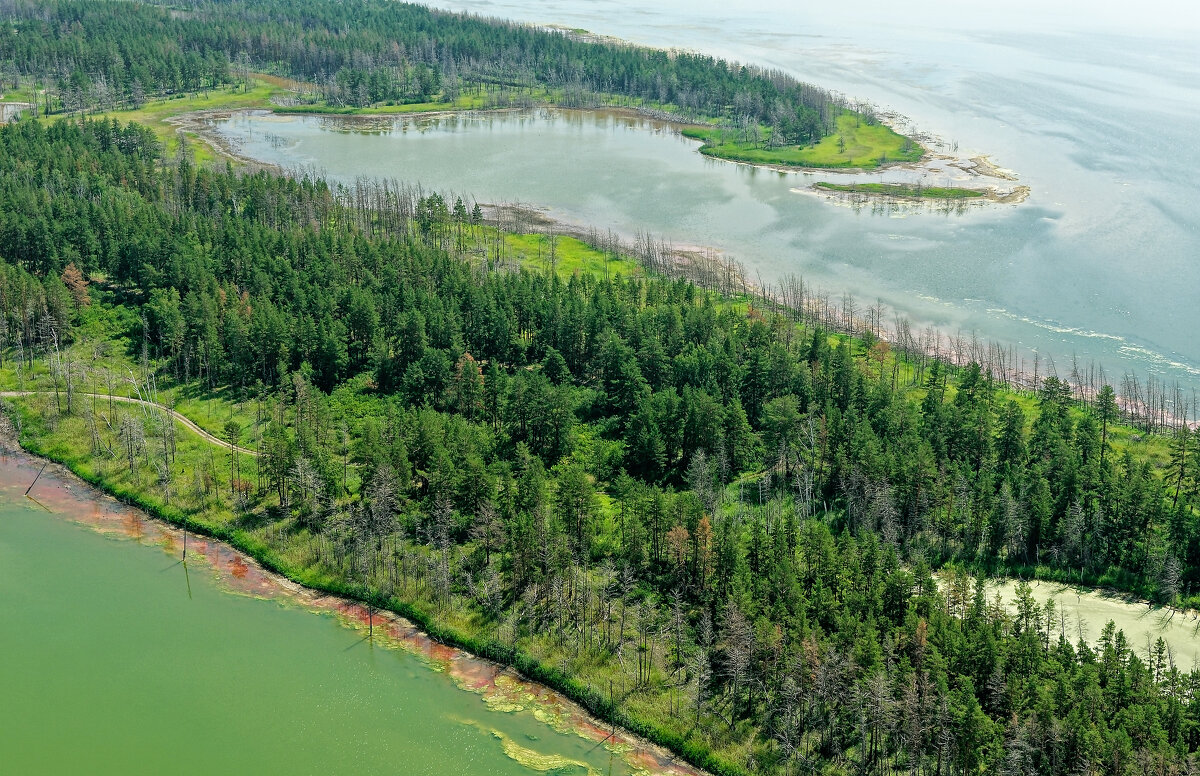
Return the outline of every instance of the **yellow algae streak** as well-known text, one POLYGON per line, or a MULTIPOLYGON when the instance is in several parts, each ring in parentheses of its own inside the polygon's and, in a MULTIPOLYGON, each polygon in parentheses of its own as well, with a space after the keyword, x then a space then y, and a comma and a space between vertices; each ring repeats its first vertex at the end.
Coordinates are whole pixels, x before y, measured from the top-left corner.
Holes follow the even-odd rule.
POLYGON ((528 704, 535 704, 535 697, 526 690, 520 682, 511 677, 504 675, 496 676, 492 690, 485 693, 484 700, 490 709, 501 712, 519 712, 524 710, 528 704))
POLYGON ((523 747, 501 732, 493 730, 492 734, 502 742, 503 750, 506 756, 526 767, 541 772, 550 772, 572 767, 582 768, 590 776, 598 776, 597 772, 582 761, 574 760, 561 755, 545 754, 523 747))
POLYGON ((558 732, 565 732, 569 730, 569 727, 561 714, 548 708, 536 708, 533 713, 534 717, 540 722, 546 724, 558 732))
POLYGON ((485 696, 484 700, 489 709, 497 712, 506 713, 514 713, 523 711, 525 707, 522 705, 497 696, 485 696))

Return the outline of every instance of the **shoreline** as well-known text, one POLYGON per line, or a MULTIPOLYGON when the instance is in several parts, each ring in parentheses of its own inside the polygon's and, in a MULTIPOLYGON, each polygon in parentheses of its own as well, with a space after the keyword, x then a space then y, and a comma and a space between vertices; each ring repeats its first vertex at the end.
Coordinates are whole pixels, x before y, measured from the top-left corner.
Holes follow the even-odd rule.
MULTIPOLYGON (((1031 193, 1029 187, 1019 186, 993 201, 985 197, 949 199, 898 197, 885 192, 869 193, 823 190, 812 181, 792 188, 793 193, 821 198, 839 207, 860 208, 868 206, 890 208, 900 213, 921 211, 939 213, 959 211, 995 204, 1019 204, 1031 193)), ((696 275, 708 271, 709 279, 728 279, 727 285, 736 292, 759 297, 770 304, 787 306, 787 300, 780 297, 770 283, 764 288, 747 274, 745 267, 737 260, 712 247, 697 245, 669 245, 667 251, 676 272, 703 286, 706 278, 696 275)), ((544 207, 520 203, 480 203, 495 220, 494 226, 504 229, 503 216, 513 214, 530 222, 534 232, 545 233, 547 226, 584 241, 590 230, 588 226, 548 215, 544 207)), ((208 119, 255 111, 278 113, 272 110, 239 108, 189 112, 173 119, 188 118, 192 123, 185 125, 227 156, 258 169, 266 169, 289 175, 302 168, 289 169, 243 156, 203 122, 208 119)), ((963 367, 971 361, 973 355, 954 343, 965 338, 962 330, 954 334, 934 328, 939 339, 923 348, 923 354, 955 367, 963 367)), ((1038 355, 1037 350, 1021 354, 1020 365, 1006 366, 997 373, 1000 381, 1017 390, 1036 390, 1038 383, 1051 373, 1039 374, 1024 362, 1038 355)), ((967 159, 971 166, 1011 176, 984 155, 967 159)), ((671 124, 627 109, 607 109, 616 115, 671 124)), ((901 345, 900 333, 885 327, 876 335, 896 346, 901 345)), ((836 321, 822 321, 831 332, 850 334, 836 321)), ((932 328, 933 324, 927 321, 909 321, 915 330, 932 328)), ((631 253, 627 256, 648 271, 653 271, 639 255, 631 253)), ((812 313, 817 308, 814 300, 809 298, 805 313, 812 313)), ((453 115, 467 111, 443 111, 438 115, 453 115)), ((617 234, 624 241, 640 237, 617 234)), ((1086 386, 1067 382, 1076 389, 1085 390, 1086 386)), ((594 112, 598 109, 555 109, 594 112)), ((742 162, 728 162, 753 167, 760 166, 742 162)), ((985 366, 988 358, 979 358, 980 366, 985 366)), ((1130 411, 1136 413, 1139 407, 1130 404, 1130 411)), ((416 118, 425 114, 404 114, 416 118)), ((959 157, 937 156, 942 160, 959 157)), ((1044 354, 1051 363, 1053 354, 1044 354)), ((866 324, 858 319, 859 329, 866 324)), ((528 110, 509 108, 504 111, 528 110)), ((806 178, 815 172, 807 170, 806 178)))
MULTIPOLYGON (((821 190, 813 180, 791 188, 792 193, 822 198, 838 207, 856 209, 872 206, 902 215, 913 212, 950 213, 992 205, 1021 203, 1030 193, 1029 187, 1019 186, 1006 194, 1000 191, 995 203, 984 197, 949 199, 895 197, 888 193, 867 193, 821 190)), ((788 306, 770 282, 765 289, 750 276, 738 260, 714 248, 697 245, 671 246, 668 252, 678 272, 702 285, 716 278, 737 292, 763 297, 771 304, 788 306)), ((267 114, 296 115, 265 108, 229 108, 187 112, 165 119, 181 131, 190 131, 220 154, 249 167, 288 175, 306 172, 303 167, 289 168, 247 157, 213 131, 207 121, 239 113, 258 112, 267 114)), ((910 320, 911 331, 930 330, 939 338, 922 350, 923 354, 960 368, 977 356, 981 366, 986 366, 990 358, 961 346, 968 335, 940 330, 928 320, 910 320)), ((578 238, 590 232, 586 225, 547 215, 545 208, 519 203, 478 203, 491 214, 521 213, 521 217, 533 222, 535 233, 551 227, 578 238)), ((1020 359, 998 369, 999 380, 1017 390, 1035 390, 1041 378, 1054 372, 1038 373, 1035 368, 1039 355, 1044 356, 1048 365, 1054 362, 1054 355, 1032 350, 1020 352, 1020 359)), ((1010 180, 1016 177, 984 156, 966 157, 964 164, 1002 176, 1001 180, 1010 180)), ((625 108, 612 108, 607 111, 633 119, 672 124, 625 108)), ((1132 414, 1128 422, 1137 423, 1145 406, 1127 403, 1127 397, 1117 394, 1123 408, 1132 414)), ((884 328, 876 335, 896 346, 901 344, 899 332, 884 328)), ((837 321, 822 321, 831 332, 848 333, 837 321)), ((633 252, 628 257, 650 272, 648 264, 633 252)), ((625 242, 639 239, 639 235, 617 234, 625 242)), ((470 111, 440 111, 437 115, 456 115, 470 111)), ((1087 393, 1089 387, 1068 382, 1073 388, 1087 393)), ((601 109, 557 109, 596 113, 601 109)), ((815 306, 811 298, 805 312, 812 313, 815 306)), ((411 113, 402 116, 416 118, 431 114, 411 113)), ((1016 343, 987 341, 1007 347, 1016 343)), ((494 109, 512 112, 526 108, 494 109)), ((351 117, 361 119, 378 119, 374 116, 351 117)), ((1200 427, 1200 422, 1187 422, 1189 426, 1200 427)), ((494 225, 504 229, 500 217, 494 225)), ((754 167, 759 166, 741 162, 730 162, 754 167)), ((959 159, 941 155, 936 159, 959 159)), ((1172 417, 1172 426, 1181 422, 1172 417)), ((339 120, 349 117, 337 114, 339 120)), ((825 289, 815 288, 819 295, 825 289)))
MULTIPOLYGON (((817 180, 792 187, 792 193, 819 197, 836 206, 854 208, 872 207, 889 208, 902 215, 911 212, 949 213, 1001 204, 1016 205, 1025 201, 1032 191, 1026 185, 995 191, 992 196, 952 199, 899 197, 886 192, 852 192, 824 190, 816 186, 817 180)), ((762 297, 771 304, 786 305, 768 282, 766 289, 749 276, 743 264, 713 247, 697 245, 669 245, 666 252, 676 272, 703 286, 707 280, 719 279, 736 292, 762 297)), ((285 115, 297 115, 265 108, 235 108, 187 112, 167 119, 184 130, 191 131, 227 157, 256 169, 266 169, 282 174, 301 172, 302 168, 291 169, 246 157, 223 139, 205 122, 211 118, 256 111, 285 115)), ((545 208, 519 203, 478 203, 497 218, 495 226, 503 229, 501 214, 516 213, 533 222, 534 232, 543 232, 548 226, 581 240, 590 232, 589 226, 548 215, 545 208)), ((987 156, 959 157, 932 155, 927 162, 956 160, 965 166, 947 163, 947 167, 976 177, 989 176, 994 180, 1015 181, 1017 175, 996 165, 987 156)), ((1020 363, 1003 367, 998 373, 1000 381, 1018 390, 1035 390, 1040 380, 1052 373, 1040 374, 1026 363, 1040 355, 1036 350, 1021 353, 1020 363)), ((933 328, 939 339, 924 350, 924 354, 959 368, 972 361, 972 354, 952 344, 966 336, 961 330, 956 334, 933 328)), ((603 111, 630 119, 655 122, 677 129, 671 122, 626 108, 590 109, 547 108, 595 113, 603 111)), ((1124 403, 1127 398, 1118 393, 1118 398, 1132 415, 1130 422, 1135 423, 1145 407, 1124 403)), ((883 328, 878 335, 895 346, 901 344, 899 332, 883 328)), ((634 251, 627 256, 649 272, 652 268, 634 251)), ((833 320, 822 323, 832 331, 848 334, 833 320)), ((916 328, 928 329, 934 325, 926 320, 909 321, 916 328)), ((624 242, 639 240, 639 235, 617 234, 624 242)), ((439 111, 436 115, 458 115, 472 111, 439 111)), ((408 113, 400 116, 417 118, 430 113, 408 113)), ((1072 387, 1087 392, 1087 386, 1068 382, 1072 387)), ((523 108, 493 109, 508 112, 530 110, 523 108)), ((913 163, 896 163, 898 168, 909 169, 913 163)), ((815 175, 814 169, 799 173, 792 169, 793 174, 815 175)), ((1055 354, 1042 354, 1050 364, 1055 354)), ((1190 427, 1200 427, 1200 422, 1186 421, 1190 427)), ((729 163, 760 167, 754 164, 733 161, 729 163)), ((349 117, 370 120, 377 116, 349 117)), ((1171 418, 1171 424, 1179 424, 1179 419, 1171 418)), ((983 366, 987 357, 978 359, 983 366)))
MULTIPOLYGON (((218 155, 253 169, 283 169, 277 165, 266 163, 243 154, 212 130, 211 123, 215 119, 230 118, 239 113, 258 113, 282 116, 314 117, 353 122, 392 122, 398 120, 509 113, 538 110, 601 114, 632 120, 653 122, 685 138, 683 130, 701 125, 656 110, 623 106, 600 106, 574 109, 551 104, 529 108, 449 108, 424 111, 365 113, 327 113, 292 109, 288 106, 272 105, 255 108, 251 107, 189 111, 162 119, 181 135, 190 134, 206 144, 218 155)), ((981 192, 975 204, 1019 204, 1029 196, 1029 186, 1002 186, 1001 182, 1014 183, 1020 179, 1016 174, 997 165, 985 155, 966 157, 931 152, 927 149, 920 160, 915 162, 888 162, 876 168, 800 166, 781 163, 753 162, 727 158, 703 152, 704 140, 686 138, 697 145, 694 152, 707 159, 785 174, 804 175, 835 175, 850 178, 900 172, 913 172, 923 184, 933 188, 937 176, 948 176, 952 170, 956 178, 965 177, 966 181, 995 182, 982 188, 962 187, 981 192)), ((898 198, 888 193, 856 191, 856 195, 869 201, 926 201, 934 198, 898 198)), ((830 200, 844 200, 839 194, 810 185, 812 190, 830 200)))
POLYGON ((239 153, 232 144, 222 138, 211 128, 210 121, 223 118, 227 119, 238 113, 273 112, 270 108, 263 108, 220 108, 186 112, 164 118, 163 122, 173 127, 178 135, 182 138, 190 134, 210 148, 217 156, 247 167, 252 170, 265 170, 283 173, 285 169, 278 165, 257 160, 239 153))
POLYGON ((707 772, 687 763, 665 747, 601 719, 557 689, 524 674, 515 666, 498 662, 442 640, 397 612, 370 606, 352 597, 306 585, 269 566, 236 541, 216 537, 192 524, 189 529, 116 498, 100 484, 91 483, 65 463, 27 449, 16 440, 10 428, 0 433, 0 458, 31 479, 38 474, 40 461, 47 464, 29 498, 56 517, 107 535, 161 546, 166 553, 181 559, 185 542, 189 556, 201 556, 225 592, 299 605, 309 611, 334 615, 345 626, 364 631, 371 622, 383 646, 404 650, 424 661, 432 670, 446 673, 459 688, 479 695, 488 708, 514 712, 528 709, 552 728, 604 746, 635 770, 668 776, 708 776, 707 772))

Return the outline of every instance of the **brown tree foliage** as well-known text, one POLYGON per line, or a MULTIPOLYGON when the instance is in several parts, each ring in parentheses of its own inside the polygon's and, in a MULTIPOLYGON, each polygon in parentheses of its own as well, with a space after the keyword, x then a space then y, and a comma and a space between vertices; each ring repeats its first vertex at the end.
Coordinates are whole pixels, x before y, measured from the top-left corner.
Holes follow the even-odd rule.
POLYGON ((77 308, 86 307, 91 303, 87 292, 88 282, 81 271, 72 262, 67 265, 62 272, 61 279, 71 294, 77 308))

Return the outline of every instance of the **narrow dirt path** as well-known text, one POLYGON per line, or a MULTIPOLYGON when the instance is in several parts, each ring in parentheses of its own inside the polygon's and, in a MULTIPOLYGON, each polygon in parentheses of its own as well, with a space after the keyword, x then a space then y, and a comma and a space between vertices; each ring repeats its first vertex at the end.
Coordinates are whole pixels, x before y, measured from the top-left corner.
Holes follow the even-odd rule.
MULTIPOLYGON (((123 403, 140 405, 157 409, 168 413, 185 427, 212 443, 228 449, 229 443, 210 433, 177 411, 163 405, 135 398, 92 393, 79 392, 79 395, 123 403)), ((18 398, 27 396, 52 394, 53 391, 43 390, 41 391, 0 391, 0 398, 18 398)), ((239 446, 233 446, 237 452, 254 457, 258 457, 257 451, 239 446)))

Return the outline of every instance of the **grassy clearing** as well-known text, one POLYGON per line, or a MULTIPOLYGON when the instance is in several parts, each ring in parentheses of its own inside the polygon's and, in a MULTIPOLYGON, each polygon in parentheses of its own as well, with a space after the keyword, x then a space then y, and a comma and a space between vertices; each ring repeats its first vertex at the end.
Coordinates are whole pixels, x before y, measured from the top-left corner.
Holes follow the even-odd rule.
POLYGON ((179 150, 181 136, 186 138, 197 162, 211 162, 220 156, 200 137, 192 132, 180 132, 170 119, 186 113, 209 110, 235 110, 257 108, 273 108, 269 99, 280 91, 276 86, 256 81, 251 88, 231 87, 200 93, 177 95, 171 98, 150 101, 140 109, 115 111, 104 115, 123 122, 134 121, 149 127, 164 145, 168 153, 173 154, 179 150))
MULTIPOLYGON (((84 340, 73 344, 65 357, 77 364, 89 364, 79 380, 77 400, 111 413, 116 407, 128 411, 133 405, 122 404, 111 405, 106 401, 109 396, 121 398, 151 398, 140 383, 141 372, 134 359, 127 355, 129 343, 124 339, 106 342, 84 340), (93 361, 89 358, 98 351, 105 353, 93 361)), ((226 389, 208 390, 198 383, 176 383, 166 376, 159 376, 156 397, 159 403, 178 412, 209 433, 222 439, 226 438, 225 425, 228 420, 235 420, 241 427, 238 445, 252 449, 256 446, 261 423, 253 400, 237 398, 226 389)), ((37 361, 33 369, 17 370, 13 362, 8 360, 0 371, 0 390, 42 391, 52 396, 55 386, 45 362, 37 361)), ((192 435, 191 431, 180 431, 181 435, 192 435)))
MULTIPOLYGON (((111 415, 101 398, 97 411, 99 435, 106 449, 109 445, 117 455, 93 454, 90 448, 91 434, 85 412, 78 409, 72 414, 60 413, 53 395, 44 394, 12 400, 19 408, 24 439, 38 439, 38 453, 88 472, 90 481, 103 481, 112 492, 159 499, 163 507, 179 509, 190 515, 202 516, 214 524, 230 524, 237 518, 230 504, 228 491, 232 464, 228 448, 216 446, 175 421, 175 449, 170 486, 163 483, 157 464, 162 460, 162 429, 154 416, 133 405, 116 405, 111 415), (144 453, 135 456, 135 465, 130 469, 117 435, 108 429, 109 423, 115 429, 126 414, 142 418, 146 432, 144 453)), ((257 462, 253 456, 238 455, 239 477, 253 482, 257 476, 257 462)))
POLYGON ((31 103, 34 101, 35 91, 32 87, 24 87, 20 88, 0 91, 0 102, 27 103, 31 103))
POLYGON ((535 271, 548 271, 552 269, 565 278, 575 274, 603 276, 644 276, 644 270, 638 263, 626 257, 615 257, 609 252, 599 250, 571 236, 557 236, 553 258, 551 254, 551 240, 546 234, 504 234, 504 239, 508 247, 523 265, 535 271))
POLYGON ((828 191, 871 194, 907 198, 942 199, 963 199, 980 198, 987 194, 986 190, 952 187, 924 187, 916 184, 898 183, 882 183, 836 184, 824 182, 814 183, 814 188, 828 191))
POLYGON ((777 148, 766 147, 770 131, 760 128, 758 141, 747 141, 740 130, 708 127, 690 127, 682 131, 684 135, 704 142, 700 152, 712 157, 755 164, 818 168, 851 168, 874 169, 885 163, 901 161, 912 162, 919 161, 925 151, 919 145, 882 124, 866 124, 849 111, 837 118, 835 132, 812 146, 785 146, 777 148))
POLYGON ((168 119, 183 113, 204 110, 221 110, 269 106, 269 98, 279 91, 277 87, 260 82, 254 82, 251 88, 229 87, 201 93, 182 93, 170 98, 150 101, 139 109, 115 111, 108 115, 121 121, 135 121, 156 129, 168 119))

